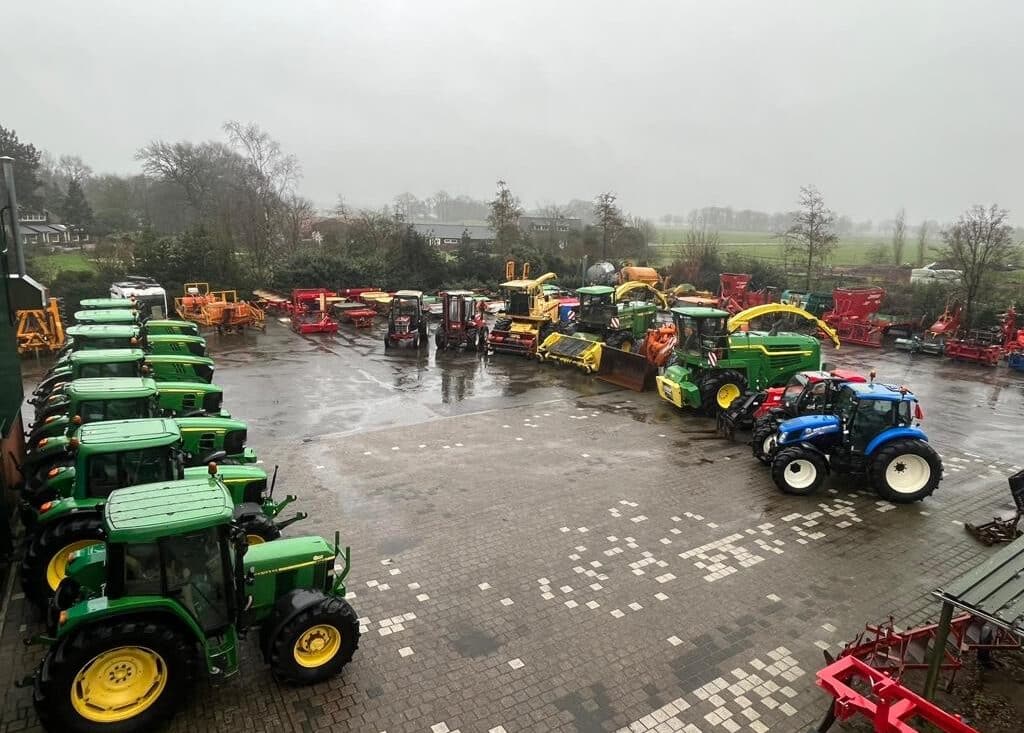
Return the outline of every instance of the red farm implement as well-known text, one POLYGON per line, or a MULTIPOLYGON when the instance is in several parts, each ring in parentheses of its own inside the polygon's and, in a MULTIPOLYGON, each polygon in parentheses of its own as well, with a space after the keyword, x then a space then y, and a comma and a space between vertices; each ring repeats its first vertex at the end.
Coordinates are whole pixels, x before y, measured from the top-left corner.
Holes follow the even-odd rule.
POLYGON ((766 288, 756 291, 749 289, 752 278, 750 274, 720 273, 720 280, 719 307, 733 315, 754 306, 761 305, 777 300, 777 288, 766 288))
POLYGON ((254 290, 253 293, 256 299, 256 305, 264 310, 265 313, 274 315, 283 316, 290 315, 292 303, 288 299, 274 292, 265 290, 254 290))
POLYGON ((972 727, 905 687, 901 681, 905 673, 912 670, 926 670, 932 665, 937 673, 950 672, 947 688, 951 688, 957 671, 962 667, 962 655, 973 650, 983 659, 993 651, 1018 649, 1020 644, 1015 635, 971 613, 962 613, 950 619, 945 645, 939 638, 943 633, 940 624, 928 624, 902 631, 895 628, 892 618, 885 624, 869 624, 861 634, 846 646, 835 661, 828 658, 829 664, 817 674, 817 684, 834 697, 825 719, 813 733, 825 733, 836 720, 846 720, 858 714, 872 721, 876 733, 914 733, 919 730, 908 723, 916 718, 924 719, 946 733, 978 733, 972 727), (930 655, 937 645, 944 651, 935 661, 930 655))
POLYGON ((995 367, 1004 355, 1016 353, 1024 346, 1020 340, 1020 334, 1016 326, 1016 311, 1012 307, 1001 316, 1001 323, 999 327, 988 330, 971 330, 961 337, 948 340, 945 347, 945 355, 955 360, 978 363, 995 367))
POLYGON ((917 325, 911 322, 898 322, 890 318, 880 317, 879 312, 886 291, 880 287, 863 287, 861 288, 836 288, 833 292, 833 308, 822 316, 823 320, 836 330, 842 342, 872 347, 881 347, 885 335, 891 330, 908 332, 917 325))
POLYGON ((323 333, 338 333, 338 322, 332 317, 330 309, 332 301, 338 298, 335 292, 320 288, 313 289, 296 289, 292 291, 291 312, 291 327, 300 334, 323 333))

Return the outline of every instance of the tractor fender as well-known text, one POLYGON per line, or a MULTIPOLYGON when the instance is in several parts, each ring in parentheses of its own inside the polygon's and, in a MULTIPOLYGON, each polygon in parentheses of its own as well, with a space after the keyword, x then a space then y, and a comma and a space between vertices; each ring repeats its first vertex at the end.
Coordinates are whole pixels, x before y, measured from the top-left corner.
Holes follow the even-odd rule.
POLYGON ((915 427, 901 427, 887 430, 881 433, 869 442, 864 452, 864 456, 870 456, 879 448, 883 445, 895 439, 904 438, 918 439, 927 442, 927 436, 923 431, 915 427))
POLYGON ((190 614, 177 602, 172 598, 153 596, 126 596, 115 599, 105 596, 79 602, 66 611, 66 620, 57 626, 57 640, 61 639, 84 627, 109 617, 117 617, 118 620, 141 619, 175 626, 182 629, 202 647, 205 643, 205 635, 190 614))
POLYGON ((61 499, 53 503, 50 509, 37 515, 37 520, 41 525, 61 519, 69 515, 90 512, 102 513, 102 506, 106 500, 100 498, 80 499, 70 497, 61 499))
POLYGON ((277 600, 270 615, 260 628, 260 648, 265 661, 269 663, 272 642, 287 623, 306 608, 323 600, 324 594, 322 590, 311 588, 299 588, 289 592, 277 600))
POLYGON ((788 448, 798 446, 807 451, 812 452, 822 457, 824 461, 826 469, 830 474, 831 470, 831 465, 828 454, 812 443, 808 442, 800 442, 796 443, 790 443, 783 447, 788 448))

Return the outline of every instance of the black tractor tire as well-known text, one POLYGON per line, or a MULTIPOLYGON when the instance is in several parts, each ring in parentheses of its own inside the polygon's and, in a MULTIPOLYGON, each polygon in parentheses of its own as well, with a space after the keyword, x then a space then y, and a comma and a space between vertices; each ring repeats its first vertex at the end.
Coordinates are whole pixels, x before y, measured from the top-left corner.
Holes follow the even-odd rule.
POLYGON ((115 619, 103 620, 77 630, 49 649, 34 679, 33 703, 44 729, 72 733, 145 733, 162 727, 180 709, 186 706, 196 676, 197 660, 195 641, 177 626, 159 619, 137 617, 132 619, 115 619), (85 718, 72 703, 73 697, 88 688, 77 684, 77 677, 96 661, 110 669, 110 674, 127 674, 126 684, 130 684, 135 672, 142 675, 146 670, 133 664, 132 659, 137 663, 143 650, 159 658, 152 671, 162 674, 165 681, 148 705, 133 716, 116 722, 99 722, 85 718), (120 649, 136 650, 129 660, 99 660, 99 656, 120 649))
POLYGON ((496 320, 494 328, 497 331, 508 331, 511 327, 513 322, 511 318, 501 318, 496 320))
POLYGON ((785 493, 793 495, 804 496, 814 493, 823 484, 828 472, 828 466, 824 456, 815 451, 799 446, 794 446, 777 451, 771 463, 773 480, 779 489, 785 493))
POLYGON ((635 342, 632 334, 625 332, 618 332, 611 335, 606 341, 608 345, 631 354, 635 348, 635 342))
POLYGON ((440 327, 435 333, 435 343, 437 350, 441 351, 447 349, 447 338, 445 333, 440 327))
POLYGON ((238 525, 242 528, 245 533, 248 544, 260 544, 276 540, 281 537, 281 531, 276 525, 271 518, 261 512, 244 515, 237 520, 238 525))
POLYGON ((896 503, 911 503, 925 499, 934 492, 942 478, 943 467, 940 456, 930 444, 918 439, 897 439, 883 446, 873 457, 868 472, 873 487, 880 498, 896 503))
POLYGON ((775 447, 775 438, 778 431, 778 421, 769 415, 756 420, 752 434, 752 452, 754 457, 763 464, 768 465, 772 464, 775 447))
POLYGON ((713 417, 720 411, 726 409, 737 399, 741 399, 747 388, 747 380, 740 371, 729 369, 709 372, 702 377, 699 384, 699 390, 701 398, 701 413, 713 417), (724 389, 734 394, 733 400, 724 406, 719 403, 719 395, 724 389))
POLYGON ((335 676, 352 658, 358 646, 359 636, 359 623, 356 613, 349 603, 341 598, 321 594, 321 598, 308 605, 282 626, 270 644, 269 662, 274 678, 281 682, 304 685, 317 683, 335 676), (306 659, 304 663, 299 661, 297 647, 304 639, 305 634, 315 627, 327 627, 327 646, 338 645, 333 653, 320 660, 306 659), (332 642, 331 631, 337 635, 332 642))
POLYGON ((476 346, 478 352, 486 352, 488 340, 488 329, 485 327, 481 327, 477 333, 477 342, 476 346))
POLYGON ((103 542, 105 538, 102 517, 98 512, 85 512, 66 516, 46 524, 37 526, 27 541, 27 547, 20 566, 20 580, 26 599, 41 611, 45 611, 62 576, 61 567, 66 564, 66 557, 62 563, 57 557, 67 548, 77 543, 94 542, 103 542), (53 584, 48 579, 48 573, 51 569, 55 574, 53 584))

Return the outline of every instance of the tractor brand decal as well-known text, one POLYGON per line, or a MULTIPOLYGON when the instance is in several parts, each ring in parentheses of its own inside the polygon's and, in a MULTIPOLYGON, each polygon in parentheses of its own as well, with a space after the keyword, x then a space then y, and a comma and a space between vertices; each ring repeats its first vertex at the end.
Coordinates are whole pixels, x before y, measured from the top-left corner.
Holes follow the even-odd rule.
POLYGON ((309 561, 282 567, 274 568, 257 572, 254 572, 254 576, 264 576, 286 572, 312 566, 333 560, 333 556, 316 555, 309 561))

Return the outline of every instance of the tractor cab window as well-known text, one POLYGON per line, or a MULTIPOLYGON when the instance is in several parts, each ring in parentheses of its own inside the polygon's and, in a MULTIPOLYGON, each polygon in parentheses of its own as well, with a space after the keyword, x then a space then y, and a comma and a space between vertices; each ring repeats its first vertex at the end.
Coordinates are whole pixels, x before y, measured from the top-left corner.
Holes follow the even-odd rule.
POLYGON ((910 426, 913 422, 913 413, 912 404, 908 401, 901 401, 897 404, 896 419, 895 421, 897 426, 910 426))
POLYGON ((803 398, 803 409, 809 412, 822 412, 827 406, 829 387, 827 381, 819 381, 806 390, 806 394, 803 398))
POLYGON ((726 319, 724 317, 694 318, 690 316, 680 315, 676 321, 679 350, 696 355, 702 355, 705 351, 727 347, 726 319))
POLYGON ((176 479, 179 475, 176 452, 164 447, 94 455, 89 457, 87 468, 89 496, 94 498, 107 497, 112 491, 123 487, 176 479))
POLYGON ((135 362, 121 362, 117 363, 91 364, 86 364, 81 367, 79 376, 83 378, 104 377, 133 377, 138 376, 139 370, 139 365, 135 362))
POLYGON ((393 316, 402 316, 413 317, 417 312, 417 302, 412 299, 398 299, 393 306, 392 311, 393 316))
POLYGON ((81 402, 79 412, 84 423, 105 420, 113 420, 132 419, 151 416, 149 410, 150 402, 145 398, 125 400, 92 400, 81 402))
POLYGON ((507 311, 509 315, 526 316, 530 314, 530 297, 527 292, 520 290, 510 290, 508 300, 508 307, 507 311))
POLYGON ((617 311, 613 303, 611 294, 581 294, 579 300, 580 315, 579 320, 585 323, 607 323, 617 311))
POLYGON ((192 534, 171 537, 161 540, 164 562, 167 595, 176 599, 190 612, 205 631, 210 632, 225 627, 229 622, 228 586, 225 575, 224 549, 221 544, 217 528, 212 528, 192 534))
POLYGON ((124 549, 124 595, 162 595, 162 580, 160 555, 158 546, 154 543, 128 544, 124 549))
POLYGON ((782 399, 783 404, 788 407, 794 406, 803 394, 805 387, 805 382, 795 378, 785 387, 782 399))
POLYGON ((886 400, 861 400, 857 402, 853 417, 849 425, 850 435, 854 449, 863 450, 869 442, 883 431, 894 425, 895 408, 899 403, 886 400))
POLYGON ((447 319, 451 322, 460 322, 465 319, 464 313, 466 300, 454 297, 449 297, 447 303, 447 319))

